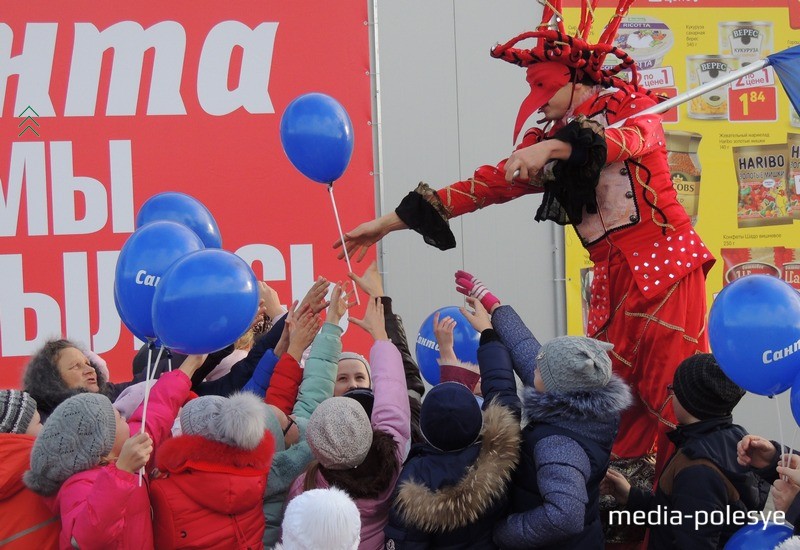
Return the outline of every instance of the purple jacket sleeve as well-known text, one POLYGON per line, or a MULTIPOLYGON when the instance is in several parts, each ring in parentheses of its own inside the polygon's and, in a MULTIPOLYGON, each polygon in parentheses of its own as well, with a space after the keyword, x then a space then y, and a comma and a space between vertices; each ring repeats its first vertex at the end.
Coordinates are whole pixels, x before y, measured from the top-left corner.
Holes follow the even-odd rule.
POLYGON ((398 447, 398 459, 401 465, 408 451, 410 436, 410 410, 405 376, 402 358, 396 346, 390 340, 376 340, 372 347, 370 354, 370 364, 372 365, 374 400, 372 419, 373 428, 390 434, 396 442, 398 447))

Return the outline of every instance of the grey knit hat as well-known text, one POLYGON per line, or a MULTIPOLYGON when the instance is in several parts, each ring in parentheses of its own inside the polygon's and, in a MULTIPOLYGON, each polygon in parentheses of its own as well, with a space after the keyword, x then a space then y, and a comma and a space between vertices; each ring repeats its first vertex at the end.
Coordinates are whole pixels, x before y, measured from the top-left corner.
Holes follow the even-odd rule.
POLYGON ((35 401, 27 392, 16 390, 0 390, 0 433, 5 433, 24 434, 28 428, 36 410, 37 405, 35 401))
POLYGON ((547 391, 565 391, 563 392, 590 390, 605 386, 611 378, 611 360, 607 352, 614 348, 612 344, 581 336, 563 336, 552 339, 542 346, 537 356, 537 367, 540 372, 542 380, 547 391))
POLYGON ((181 410, 180 418, 182 433, 189 435, 195 435, 230 446, 247 450, 253 450, 260 444, 268 427, 268 416, 274 416, 263 401, 250 392, 240 392, 227 397, 215 396, 202 396, 189 401, 181 410))
POLYGON ((49 417, 36 439, 31 454, 31 469, 24 474, 24 483, 33 491, 46 496, 55 494, 66 480, 74 474, 97 466, 103 457, 108 455, 113 449, 116 433, 116 419, 111 401, 105 395, 87 392, 70 397, 58 406, 49 417))
POLYGON ((341 396, 326 399, 313 412, 307 426, 306 438, 314 456, 324 468, 335 470, 344 470, 357 467, 364 461, 371 447, 373 436, 372 427, 364 409, 356 400, 341 396))
POLYGON ((341 361, 347 359, 351 359, 356 360, 362 363, 365 367, 370 380, 371 385, 371 368, 369 363, 367 359, 363 356, 355 352, 343 351, 340 355, 338 361, 341 361))

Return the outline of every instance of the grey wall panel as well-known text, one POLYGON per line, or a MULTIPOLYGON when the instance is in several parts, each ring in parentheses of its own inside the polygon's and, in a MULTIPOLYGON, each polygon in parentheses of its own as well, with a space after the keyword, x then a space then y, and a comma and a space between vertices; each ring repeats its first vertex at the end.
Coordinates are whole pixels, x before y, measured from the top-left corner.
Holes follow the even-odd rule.
MULTIPOLYGON (((536 25, 541 8, 529 0, 436 2, 414 0, 399 2, 377 1, 379 28, 378 54, 380 58, 383 169, 382 180, 386 209, 391 209, 422 179, 436 188, 470 176, 480 164, 495 164, 513 151, 512 132, 517 110, 528 89, 523 69, 489 57, 490 47, 536 25)), ((451 222, 459 247, 444 253, 425 245, 419 236, 410 232, 394 233, 384 240, 383 261, 387 289, 404 319, 409 336, 414 338, 423 319, 438 306, 462 304, 461 296, 454 291, 453 272, 463 268, 482 278, 504 302, 515 306, 542 341, 561 333, 555 322, 558 305, 553 295, 553 232, 561 230, 551 224, 537 224, 532 218, 540 201, 537 195, 489 208, 451 222)))

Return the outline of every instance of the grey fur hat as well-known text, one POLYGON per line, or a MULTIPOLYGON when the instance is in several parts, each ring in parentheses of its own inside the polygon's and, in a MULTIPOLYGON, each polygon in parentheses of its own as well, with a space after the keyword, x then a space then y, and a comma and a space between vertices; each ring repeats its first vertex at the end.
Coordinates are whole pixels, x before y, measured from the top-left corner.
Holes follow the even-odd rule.
POLYGON ((341 396, 328 398, 316 407, 309 420, 306 432, 306 438, 314 456, 323 467, 332 470, 345 470, 357 467, 364 461, 371 447, 373 438, 372 426, 362 405, 355 400, 341 396))
POLYGON ((611 378, 611 360, 607 352, 614 348, 612 344, 581 336, 561 336, 546 342, 541 348, 537 356, 537 367, 540 372, 542 380, 547 391, 561 391, 565 392, 590 390, 605 386, 611 378))
POLYGON ((234 447, 246 450, 253 450, 260 444, 268 427, 268 415, 275 417, 263 401, 249 391, 234 394, 227 398, 219 396, 202 396, 188 402, 182 409, 180 416, 182 432, 187 435, 196 435, 234 447))
POLYGON ((105 395, 90 393, 82 393, 67 399, 54 410, 36 438, 31 454, 31 469, 24 474, 23 481, 32 491, 47 496, 55 494, 66 480, 73 475, 99 465, 102 458, 112 452, 116 434, 116 419, 111 401, 105 395))

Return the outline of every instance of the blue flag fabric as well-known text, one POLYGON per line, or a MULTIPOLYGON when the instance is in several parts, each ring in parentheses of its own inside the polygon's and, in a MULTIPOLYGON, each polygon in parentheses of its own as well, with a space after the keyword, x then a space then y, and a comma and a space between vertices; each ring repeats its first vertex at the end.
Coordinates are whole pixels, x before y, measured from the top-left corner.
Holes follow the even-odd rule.
POLYGON ((786 93, 796 112, 800 113, 800 44, 768 56, 769 65, 773 67, 786 93))

